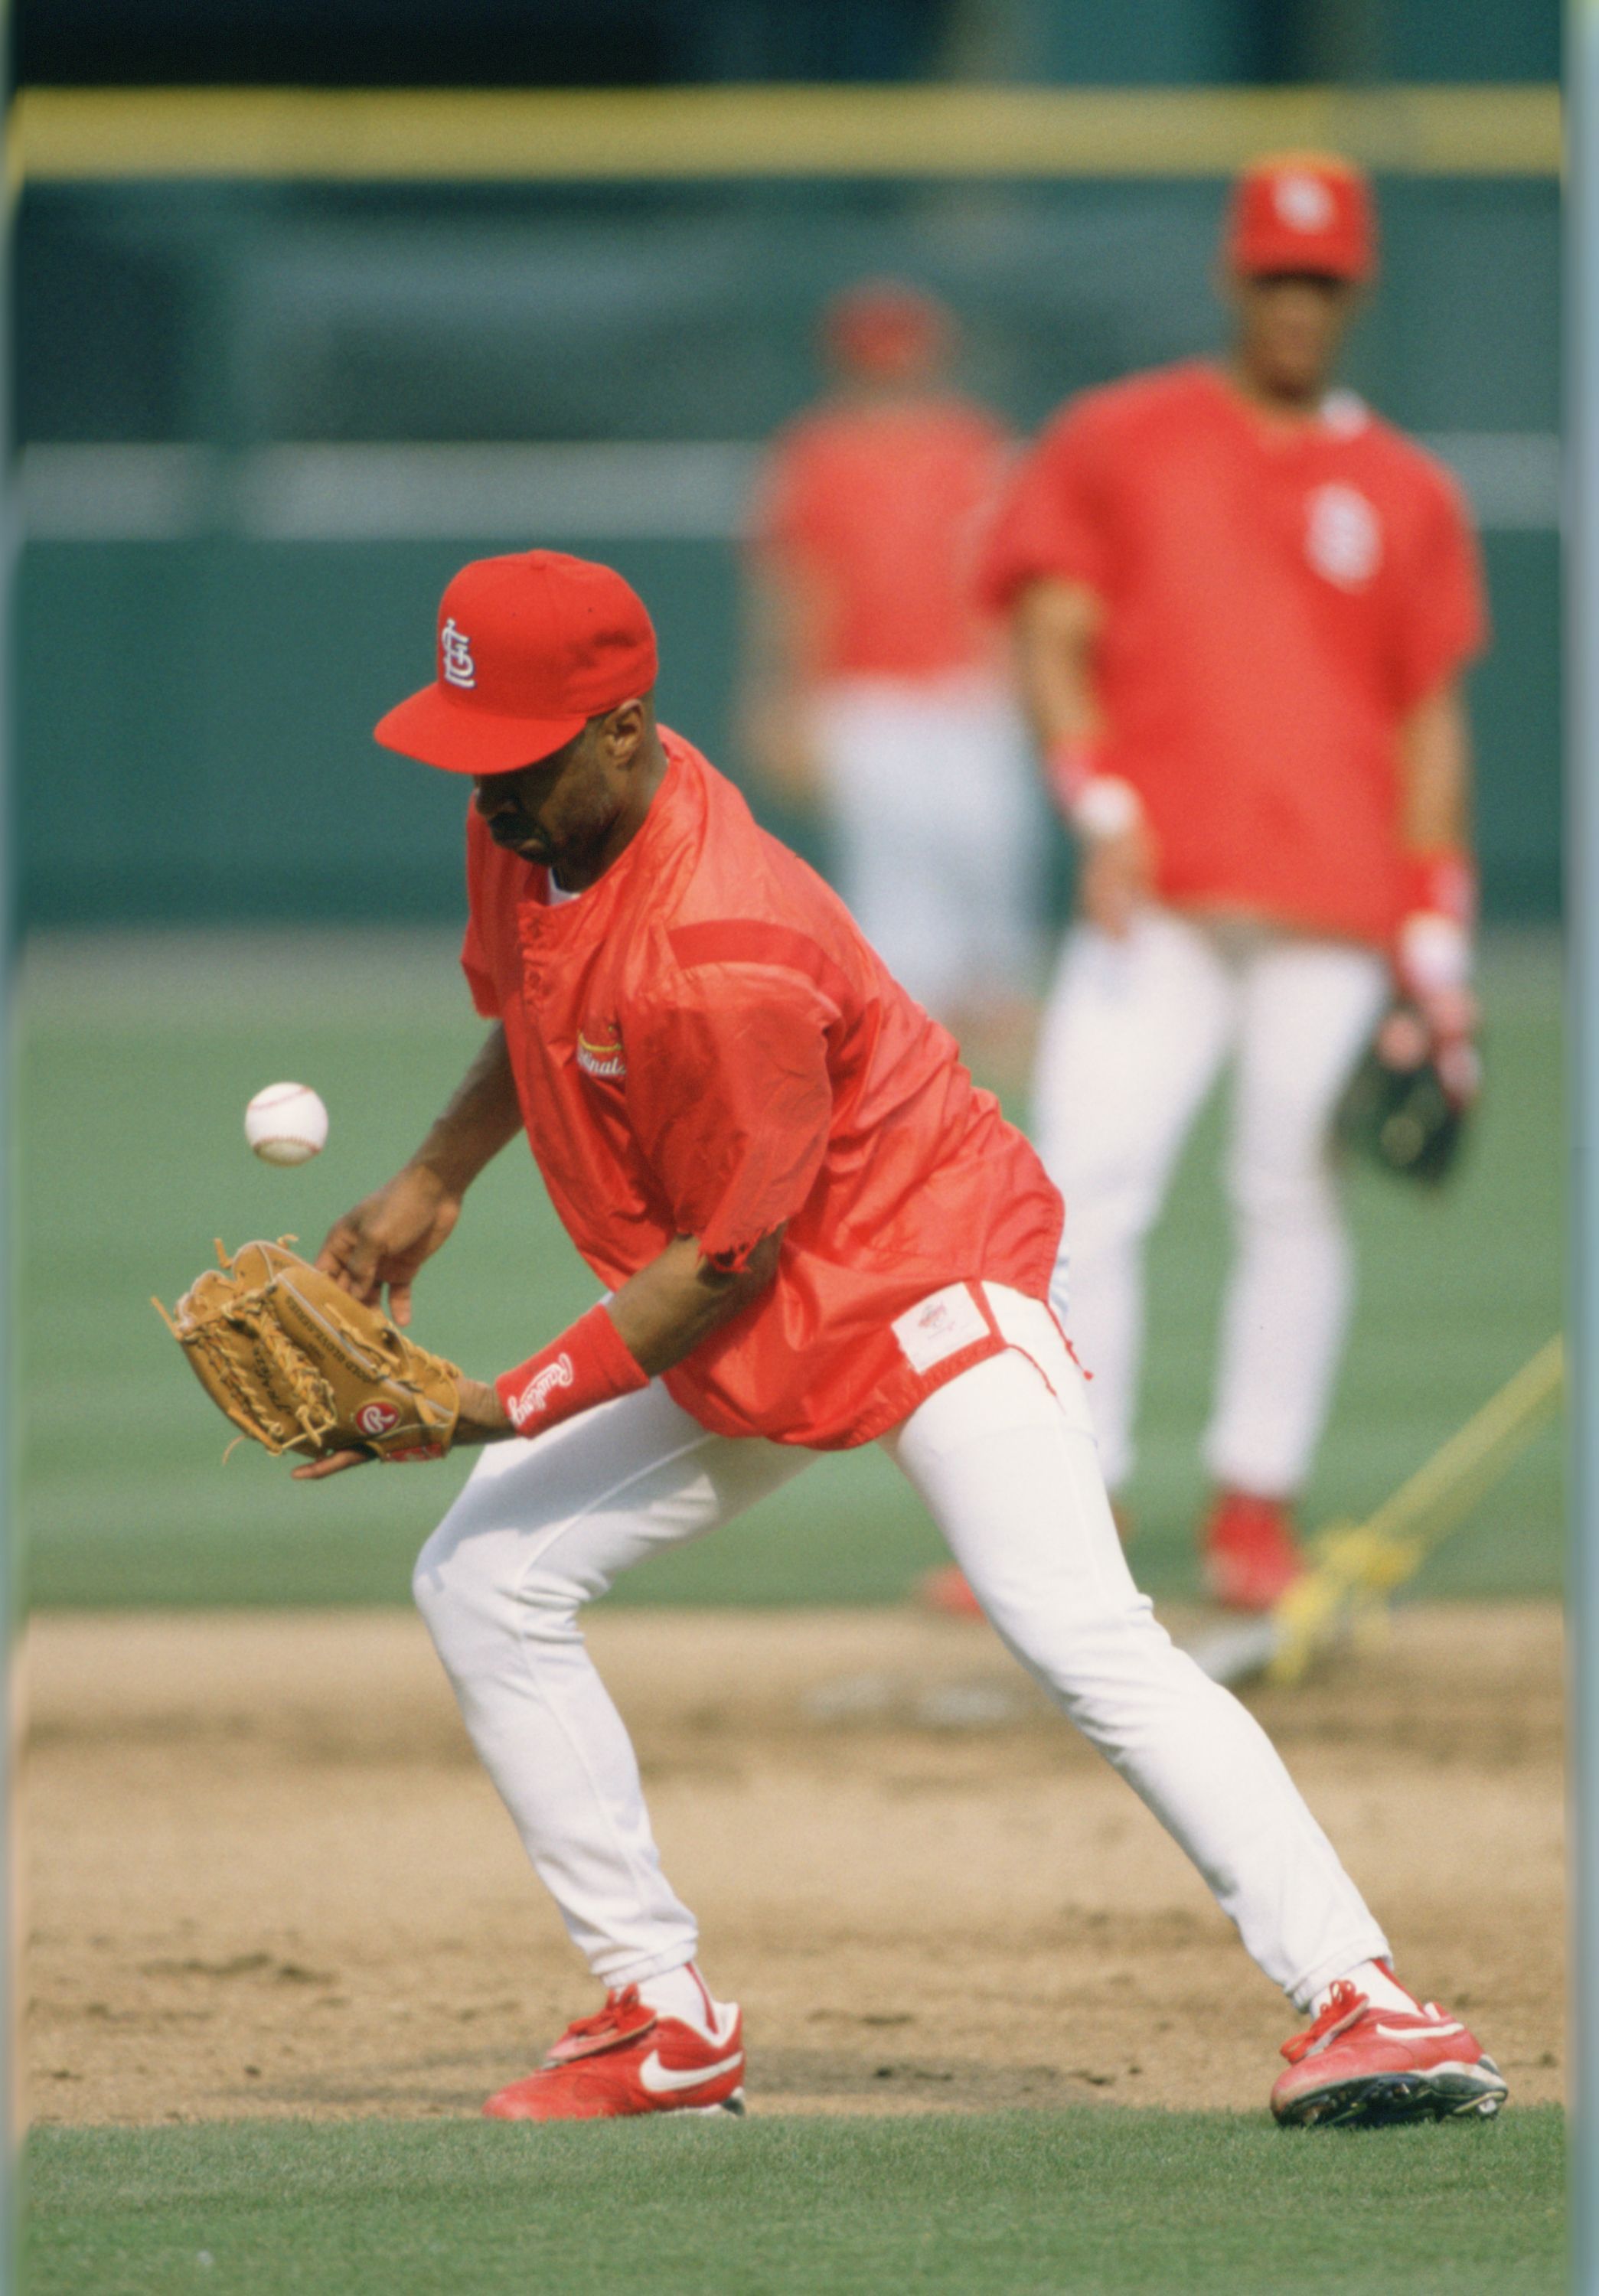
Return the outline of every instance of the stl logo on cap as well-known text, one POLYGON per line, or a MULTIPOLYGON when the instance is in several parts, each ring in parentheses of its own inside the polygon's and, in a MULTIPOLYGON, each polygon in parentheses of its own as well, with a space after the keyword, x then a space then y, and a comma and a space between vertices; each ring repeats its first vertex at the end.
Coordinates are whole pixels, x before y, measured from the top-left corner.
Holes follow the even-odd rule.
POLYGON ((1292 229, 1315 234, 1327 230, 1333 223, 1336 210, 1332 195, 1324 182, 1307 173, 1283 173, 1277 177, 1273 187, 1274 203, 1280 219, 1292 229))
POLYGON ((476 683, 476 669, 467 636, 458 628, 452 616, 445 620, 439 632, 441 675, 445 681, 458 687, 473 688, 476 683))
POLYGON ((383 745, 447 771, 480 775, 515 772, 549 757, 580 736, 588 722, 651 693, 658 676, 658 648, 647 610, 629 584, 613 568, 553 550, 537 549, 470 562, 451 578, 439 609, 434 679, 387 712, 374 731, 383 745))
POLYGON ((1242 173, 1234 185, 1224 235, 1224 254, 1233 272, 1246 278, 1296 272, 1355 283, 1370 278, 1375 267, 1375 218, 1367 179, 1357 167, 1333 153, 1284 153, 1260 160, 1242 173))

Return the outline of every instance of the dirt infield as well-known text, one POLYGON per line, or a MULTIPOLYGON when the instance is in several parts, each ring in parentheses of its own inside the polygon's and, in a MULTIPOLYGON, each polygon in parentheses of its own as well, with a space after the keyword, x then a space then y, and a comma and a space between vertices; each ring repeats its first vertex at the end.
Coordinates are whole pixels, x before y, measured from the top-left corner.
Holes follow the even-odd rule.
MULTIPOLYGON (((47 1616, 31 1628, 26 1669, 34 1733, 25 1792, 31 2107, 40 2121, 138 2123, 250 2115, 458 2115, 534 2062, 550 2036, 596 2000, 472 1755, 419 1621, 405 1612, 47 1616)), ((618 1611, 592 1620, 592 1645, 637 1736, 668 1870, 704 1921, 703 1963, 716 1988, 745 2003, 755 2111, 882 2112, 1095 2101, 1259 2108, 1291 2020, 1152 1817, 1031 1691, 984 1628, 891 1611, 734 1613, 618 1611)), ((1252 1701, 1385 1921, 1411 1980, 1472 2013, 1522 2101, 1559 2097, 1562 2039, 1562 1685, 1559 1612, 1531 1605, 1407 1611, 1385 1652, 1349 1661, 1306 1690, 1252 1701)))

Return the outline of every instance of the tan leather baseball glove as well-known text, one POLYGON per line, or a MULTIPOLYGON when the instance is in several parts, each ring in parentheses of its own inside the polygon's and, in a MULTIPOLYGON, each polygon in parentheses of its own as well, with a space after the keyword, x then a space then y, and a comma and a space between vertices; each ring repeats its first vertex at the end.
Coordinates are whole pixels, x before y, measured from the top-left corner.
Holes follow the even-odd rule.
POLYGON ((290 1450, 314 1459, 351 1449, 390 1463, 438 1458, 450 1448, 459 1412, 458 1367, 412 1341, 376 1309, 360 1302, 287 1247, 293 1238, 246 1243, 230 1259, 218 1241, 219 1268, 202 1273, 170 1312, 154 1301, 207 1392, 234 1425, 275 1455, 290 1450))

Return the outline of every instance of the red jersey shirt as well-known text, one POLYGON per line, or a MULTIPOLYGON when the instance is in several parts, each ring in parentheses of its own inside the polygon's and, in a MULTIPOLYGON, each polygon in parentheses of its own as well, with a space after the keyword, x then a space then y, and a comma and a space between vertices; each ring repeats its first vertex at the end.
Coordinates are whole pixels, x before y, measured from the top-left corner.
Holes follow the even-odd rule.
POLYGON ((988 1279, 1045 1300, 1062 1226, 1062 1201, 1028 1144, 961 1065, 955 1043, 893 981, 837 898, 805 864, 757 825, 741 795, 681 738, 662 731, 669 767, 639 832, 593 888, 551 906, 545 871, 496 846, 474 809, 467 825, 470 917, 462 959, 480 1013, 502 1020, 531 1146, 560 1218, 591 1269, 613 1289, 685 1234, 721 1266, 742 1267, 759 1240, 787 1222, 775 1282, 664 1378, 675 1398, 712 1431, 829 1448, 865 1443, 898 1423, 934 1388, 1002 1345, 974 1294, 931 1333, 896 1334, 894 1322, 943 1287, 988 1279))
POLYGON ((1000 423, 976 405, 949 397, 878 408, 844 404, 819 408, 791 424, 774 447, 758 496, 753 537, 757 549, 784 555, 814 578, 821 608, 818 671, 825 678, 867 676, 923 679, 992 663, 998 653, 996 620, 978 605, 973 585, 981 527, 996 502, 1009 441, 1000 423))
POLYGON ((1242 906, 1300 928, 1382 945, 1397 925, 1401 900, 1398 731, 1406 713, 1456 674, 1484 640, 1485 617, 1475 545, 1456 488, 1441 465, 1346 394, 1333 397, 1322 419, 1287 430, 1268 424, 1213 367, 1194 362, 1086 394, 1057 416, 1016 476, 987 548, 985 593, 997 605, 1041 576, 1086 583, 1105 604, 1095 668, 1105 722, 1103 767, 1139 789, 1159 843, 1159 890, 1174 904, 1242 906))

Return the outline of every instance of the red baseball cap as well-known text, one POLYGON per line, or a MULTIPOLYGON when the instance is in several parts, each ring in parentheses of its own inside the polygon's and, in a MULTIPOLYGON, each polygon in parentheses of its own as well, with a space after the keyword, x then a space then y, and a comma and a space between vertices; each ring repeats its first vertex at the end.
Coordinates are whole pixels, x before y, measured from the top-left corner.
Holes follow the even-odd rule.
POLYGON ((453 578, 439 602, 436 681, 389 711, 373 730, 379 743, 447 771, 480 775, 516 770, 551 754, 579 734, 588 720, 652 689, 659 671, 656 638, 647 611, 631 586, 610 567, 554 551, 537 550, 470 562, 453 578))
POLYGON ((1375 267, 1375 216, 1368 180, 1355 164, 1326 153, 1286 153, 1263 159, 1243 172, 1234 185, 1225 235, 1226 256, 1234 273, 1245 277, 1279 273, 1311 273, 1354 283, 1370 278, 1375 267))
POLYGON ((879 381, 907 381, 936 363, 952 344, 955 327, 949 313, 936 299, 908 284, 892 279, 863 281, 834 299, 824 314, 823 332, 827 349, 840 367, 879 381))

